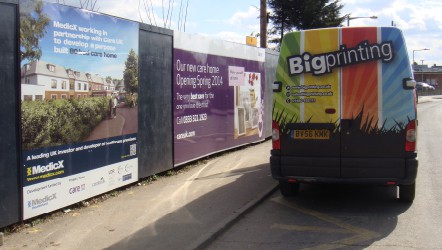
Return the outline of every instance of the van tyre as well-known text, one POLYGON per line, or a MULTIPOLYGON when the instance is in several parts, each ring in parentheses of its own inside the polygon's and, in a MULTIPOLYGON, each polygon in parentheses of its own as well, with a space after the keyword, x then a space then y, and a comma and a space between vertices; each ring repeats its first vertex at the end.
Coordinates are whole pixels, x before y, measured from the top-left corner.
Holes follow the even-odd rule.
POLYGON ((298 183, 292 183, 285 181, 280 180, 279 182, 279 186, 281 194, 285 197, 290 197, 294 196, 299 193, 300 184, 298 183))
POLYGON ((413 201, 415 197, 415 191, 416 183, 412 183, 414 184, 406 185, 400 185, 399 188, 399 199, 403 201, 409 202, 413 202, 413 201))

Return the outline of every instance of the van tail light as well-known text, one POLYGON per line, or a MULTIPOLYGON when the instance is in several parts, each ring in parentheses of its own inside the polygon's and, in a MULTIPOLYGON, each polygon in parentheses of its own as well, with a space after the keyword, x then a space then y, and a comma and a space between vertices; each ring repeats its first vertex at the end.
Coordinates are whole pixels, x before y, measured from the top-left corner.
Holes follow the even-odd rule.
POLYGON ((274 150, 280 150, 280 130, 279 126, 277 122, 273 120, 272 123, 272 145, 274 150))
POLYGON ((416 120, 413 120, 409 122, 406 127, 406 136, 405 151, 410 152, 415 152, 416 150, 417 131, 416 128, 416 120))

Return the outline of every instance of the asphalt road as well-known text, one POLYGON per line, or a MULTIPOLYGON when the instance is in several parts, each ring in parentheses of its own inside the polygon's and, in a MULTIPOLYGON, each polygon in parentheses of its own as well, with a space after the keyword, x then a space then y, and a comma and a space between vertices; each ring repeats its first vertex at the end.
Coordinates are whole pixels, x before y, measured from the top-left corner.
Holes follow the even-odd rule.
POLYGON ((397 200, 397 187, 334 185, 302 185, 299 196, 291 198, 283 198, 277 191, 253 210, 245 215, 213 242, 207 249, 369 249, 442 249, 442 167, 440 163, 442 159, 442 97, 434 97, 430 101, 418 103, 418 136, 419 170, 417 181, 416 197, 413 204, 408 204, 397 200))

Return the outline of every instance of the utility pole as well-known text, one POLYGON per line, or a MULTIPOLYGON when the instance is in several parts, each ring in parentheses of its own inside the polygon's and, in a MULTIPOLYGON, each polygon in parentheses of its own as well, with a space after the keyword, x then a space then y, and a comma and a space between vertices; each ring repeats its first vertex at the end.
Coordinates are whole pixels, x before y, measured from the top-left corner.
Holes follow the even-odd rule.
POLYGON ((260 0, 260 47, 265 48, 267 47, 267 18, 268 20, 267 15, 266 0, 260 0))

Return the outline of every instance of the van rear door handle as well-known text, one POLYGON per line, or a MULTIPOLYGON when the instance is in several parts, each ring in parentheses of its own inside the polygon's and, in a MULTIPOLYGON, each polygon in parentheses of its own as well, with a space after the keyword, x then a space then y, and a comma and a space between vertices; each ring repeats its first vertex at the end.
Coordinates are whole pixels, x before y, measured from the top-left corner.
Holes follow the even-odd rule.
POLYGON ((334 108, 327 108, 326 110, 325 108, 325 113, 328 114, 335 114, 336 113, 336 109, 334 108))

